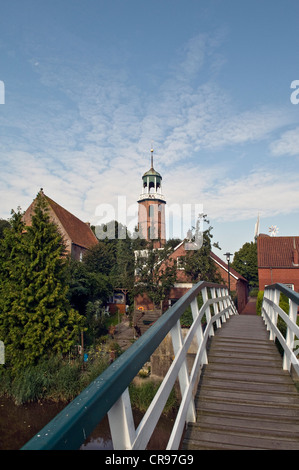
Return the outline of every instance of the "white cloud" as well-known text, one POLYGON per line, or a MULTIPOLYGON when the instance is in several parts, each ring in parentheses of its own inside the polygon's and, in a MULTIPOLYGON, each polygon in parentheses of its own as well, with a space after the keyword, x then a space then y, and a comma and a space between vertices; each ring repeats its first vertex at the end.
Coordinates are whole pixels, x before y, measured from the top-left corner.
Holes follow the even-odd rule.
MULTIPOLYGON (((226 167, 216 164, 200 164, 200 150, 212 151, 242 144, 263 141, 293 120, 286 111, 272 107, 239 111, 232 99, 214 80, 210 80, 208 70, 214 71, 216 59, 212 54, 220 41, 204 35, 197 35, 179 52, 180 60, 155 93, 147 96, 144 90, 138 89, 130 81, 126 69, 118 70, 97 64, 87 70, 80 64, 66 63, 44 58, 35 69, 41 82, 49 92, 43 102, 25 103, 1 121, 3 135, 0 151, 2 194, 0 205, 0 217, 8 216, 11 208, 21 205, 25 210, 42 186, 46 194, 82 219, 92 221, 97 206, 102 203, 117 204, 117 195, 125 195, 129 206, 136 201, 141 190, 141 176, 149 167, 151 142, 153 141, 157 170, 162 172, 164 192, 168 203, 201 203, 209 216, 219 220, 243 219, 256 216, 258 211, 282 213, 298 209, 297 179, 292 175, 280 175, 259 171, 231 180, 225 177, 226 167)), ((272 153, 294 155, 298 146, 298 128, 285 134, 271 146, 272 153)))
POLYGON ((299 209, 299 190, 296 174, 288 172, 281 174, 263 169, 263 170, 251 172, 248 176, 242 177, 236 180, 225 179, 224 181, 219 181, 218 188, 214 191, 210 190, 206 192, 206 206, 211 217, 220 221, 227 221, 244 220, 255 217, 259 211, 264 217, 281 214, 288 214, 299 209))
POLYGON ((271 152, 275 156, 280 156, 285 155, 292 156, 299 155, 299 127, 294 129, 286 132, 282 134, 281 138, 273 142, 270 147, 271 152))

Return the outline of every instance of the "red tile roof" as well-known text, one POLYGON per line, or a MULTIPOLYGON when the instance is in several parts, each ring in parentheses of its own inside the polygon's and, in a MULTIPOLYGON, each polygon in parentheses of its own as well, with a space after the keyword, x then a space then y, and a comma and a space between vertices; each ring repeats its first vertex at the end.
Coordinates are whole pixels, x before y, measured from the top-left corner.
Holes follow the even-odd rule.
MULTIPOLYGON (((84 248, 88 249, 95 245, 98 241, 88 224, 83 222, 75 216, 51 199, 48 196, 44 195, 50 207, 60 222, 72 243, 84 248)), ((32 213, 34 209, 34 205, 35 201, 33 202, 26 211, 24 215, 24 218, 26 225, 30 225, 32 213)))
POLYGON ((291 268, 298 267, 298 265, 294 264, 294 252, 296 249, 298 257, 299 243, 299 237, 292 236, 286 237, 271 237, 263 234, 258 237, 257 241, 258 261, 258 267, 282 267, 291 268))
POLYGON ((59 219, 64 228, 68 234, 73 243, 82 247, 86 248, 90 248, 98 242, 96 237, 90 228, 88 224, 83 222, 54 201, 47 196, 45 196, 49 204, 59 219))

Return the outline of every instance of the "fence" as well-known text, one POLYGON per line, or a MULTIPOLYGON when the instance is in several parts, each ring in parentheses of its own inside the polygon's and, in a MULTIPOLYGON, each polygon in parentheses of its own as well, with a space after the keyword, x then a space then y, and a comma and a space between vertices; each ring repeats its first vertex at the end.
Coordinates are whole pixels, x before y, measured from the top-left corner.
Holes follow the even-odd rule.
POLYGON ((276 283, 265 288, 262 306, 262 310, 261 314, 270 333, 270 340, 274 341, 277 339, 283 349, 283 369, 291 372, 292 367, 299 377, 299 362, 298 358, 299 350, 299 329, 297 323, 299 300, 299 294, 280 283, 276 283), (284 294, 288 299, 289 305, 288 314, 279 306, 280 302, 281 294, 284 294), (279 317, 285 325, 285 335, 279 326, 279 317), (295 349, 297 346, 297 352, 295 349))

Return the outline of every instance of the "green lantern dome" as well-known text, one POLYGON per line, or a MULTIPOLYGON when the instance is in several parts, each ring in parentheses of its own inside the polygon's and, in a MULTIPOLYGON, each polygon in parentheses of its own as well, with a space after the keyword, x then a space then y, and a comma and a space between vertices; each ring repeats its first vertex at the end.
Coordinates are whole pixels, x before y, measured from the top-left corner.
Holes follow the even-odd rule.
POLYGON ((142 176, 143 186, 143 192, 140 198, 143 199, 149 198, 152 199, 160 199, 164 200, 164 197, 162 195, 162 178, 161 174, 154 169, 153 164, 153 148, 151 151, 151 168, 142 176))

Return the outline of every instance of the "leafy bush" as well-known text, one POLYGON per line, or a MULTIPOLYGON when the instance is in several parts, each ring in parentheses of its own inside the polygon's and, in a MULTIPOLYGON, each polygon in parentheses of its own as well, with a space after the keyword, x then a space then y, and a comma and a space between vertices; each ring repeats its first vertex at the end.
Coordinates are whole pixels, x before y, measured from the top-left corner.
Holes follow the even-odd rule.
POLYGON ((0 377, 1 378, 0 395, 11 397, 17 405, 47 399, 57 401, 69 401, 73 399, 110 364, 103 358, 98 358, 88 363, 83 371, 81 360, 69 362, 58 357, 54 357, 42 361, 35 366, 29 366, 21 370, 15 375, 11 375, 9 369, 2 369, 0 377))
POLYGON ((256 309, 257 315, 261 315, 262 302, 263 302, 264 291, 259 291, 257 296, 256 309))
MULTIPOLYGON (((148 381, 136 386, 135 382, 130 384, 129 389, 132 407, 136 408, 143 412, 147 410, 151 403, 156 393, 160 386, 160 383, 156 383, 152 381, 148 381)), ((174 388, 173 389, 166 403, 164 410, 165 414, 173 408, 177 406, 177 400, 174 388)))

